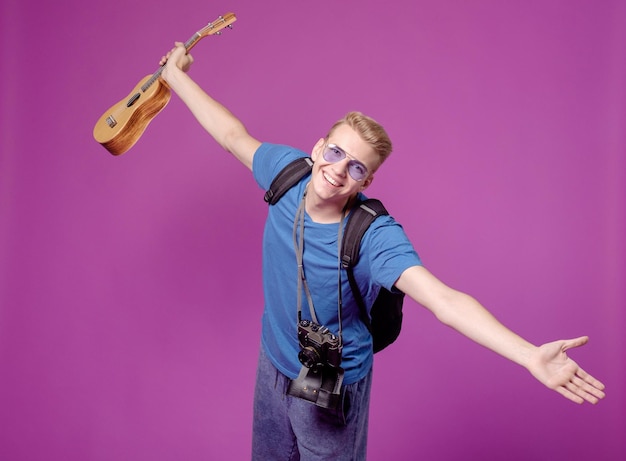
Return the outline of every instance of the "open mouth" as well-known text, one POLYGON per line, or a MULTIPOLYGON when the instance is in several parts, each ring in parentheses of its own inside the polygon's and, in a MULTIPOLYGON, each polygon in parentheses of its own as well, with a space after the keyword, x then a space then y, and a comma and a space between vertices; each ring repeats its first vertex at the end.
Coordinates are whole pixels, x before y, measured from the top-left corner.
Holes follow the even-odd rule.
POLYGON ((341 187, 341 184, 336 181, 329 176, 328 174, 324 173, 323 172, 323 176, 327 182, 331 184, 334 187, 341 187))

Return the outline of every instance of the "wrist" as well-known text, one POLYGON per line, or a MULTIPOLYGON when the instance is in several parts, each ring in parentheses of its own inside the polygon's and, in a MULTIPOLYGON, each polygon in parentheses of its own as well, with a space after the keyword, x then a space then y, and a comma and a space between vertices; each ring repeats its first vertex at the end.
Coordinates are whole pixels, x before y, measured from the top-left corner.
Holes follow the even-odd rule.
POLYGON ((176 91, 177 85, 178 87, 185 76, 185 72, 176 66, 168 67, 167 66, 162 70, 161 76, 167 85, 176 91))

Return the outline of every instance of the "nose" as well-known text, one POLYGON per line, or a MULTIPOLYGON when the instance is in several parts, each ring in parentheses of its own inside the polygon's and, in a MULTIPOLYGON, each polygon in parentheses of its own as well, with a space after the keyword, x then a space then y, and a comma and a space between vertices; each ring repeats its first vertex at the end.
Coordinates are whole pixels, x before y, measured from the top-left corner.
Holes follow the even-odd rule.
POLYGON ((345 158, 337 162, 332 165, 333 171, 337 174, 343 176, 341 177, 346 177, 348 174, 349 165, 350 159, 346 157, 345 158))

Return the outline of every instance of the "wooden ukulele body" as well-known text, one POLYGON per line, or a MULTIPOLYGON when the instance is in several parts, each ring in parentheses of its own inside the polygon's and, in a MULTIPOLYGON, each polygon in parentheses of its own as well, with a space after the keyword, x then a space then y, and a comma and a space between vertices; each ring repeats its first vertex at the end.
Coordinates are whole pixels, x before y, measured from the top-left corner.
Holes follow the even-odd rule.
POLYGON ((120 155, 129 150, 138 140, 154 117, 165 108, 171 97, 170 88, 159 78, 143 92, 142 88, 153 76, 149 75, 140 81, 127 98, 117 103, 102 115, 94 127, 93 134, 95 140, 104 146, 112 155, 120 155))

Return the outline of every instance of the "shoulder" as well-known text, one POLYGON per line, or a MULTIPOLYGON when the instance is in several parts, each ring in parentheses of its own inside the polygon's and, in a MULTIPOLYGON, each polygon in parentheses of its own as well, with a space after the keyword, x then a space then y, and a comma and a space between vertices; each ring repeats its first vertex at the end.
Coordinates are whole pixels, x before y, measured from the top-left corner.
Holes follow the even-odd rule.
POLYGON ((394 219, 390 214, 378 216, 371 224, 365 233, 364 237, 367 241, 368 245, 381 250, 385 249, 389 250, 394 248, 401 242, 408 242, 408 238, 401 224, 394 219))
POLYGON ((380 200, 374 198, 368 197, 359 192, 357 205, 350 215, 355 215, 356 208, 366 209, 366 214, 370 214, 375 217, 367 229, 365 233, 369 238, 379 239, 383 240, 390 237, 389 233, 399 233, 404 235, 404 231, 400 223, 395 220, 391 213, 380 200))
POLYGON ((299 149, 286 145, 267 143, 262 143, 257 150, 253 159, 253 172, 255 179, 261 188, 267 189, 276 175, 287 165, 298 158, 308 156, 305 152, 299 149))

